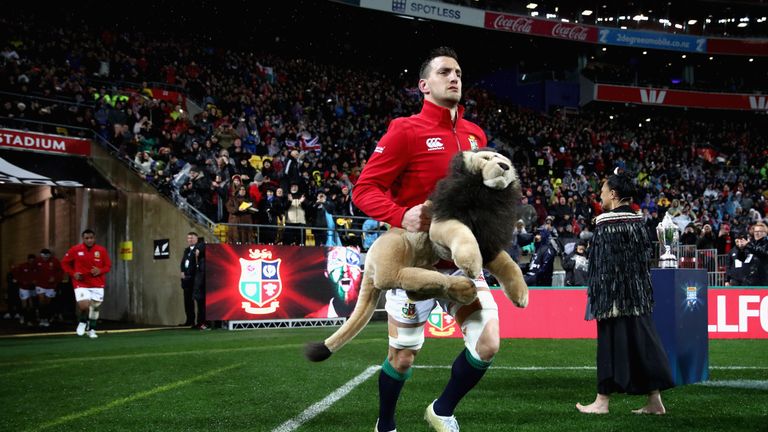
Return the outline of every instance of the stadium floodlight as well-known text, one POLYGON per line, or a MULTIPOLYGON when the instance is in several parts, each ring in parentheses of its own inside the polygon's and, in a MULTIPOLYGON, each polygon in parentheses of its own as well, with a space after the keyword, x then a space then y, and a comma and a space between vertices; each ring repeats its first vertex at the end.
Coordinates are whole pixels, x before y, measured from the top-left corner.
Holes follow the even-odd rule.
POLYGON ((529 14, 532 16, 534 16, 534 17, 539 15, 539 12, 537 11, 533 11, 529 14))
POLYGON ((555 14, 547 13, 546 16, 547 20, 548 19, 556 18, 558 16, 555 14))
POLYGON ((538 5, 538 4, 531 2, 532 3, 528 3, 526 6, 527 9, 535 9, 538 5))
POLYGON ((738 26, 736 27, 743 28, 748 26, 748 23, 744 22, 742 22, 736 25, 738 26))
POLYGON ((626 26, 622 26, 619 28, 623 29, 627 29, 627 27, 626 26))
POLYGON ((642 14, 638 14, 640 15, 636 15, 631 19, 638 22, 643 21, 647 21, 649 18, 646 16, 642 14))
POLYGON ((647 55, 647 51, 643 51, 642 53, 643 55, 647 55))
POLYGON ((687 58, 687 56, 688 55, 684 54, 680 57, 683 59, 687 58))
POLYGON ((581 15, 585 16, 589 16, 592 15, 593 11, 588 9, 582 11, 581 15))
POLYGON ((651 120, 651 118, 646 118, 645 120, 646 122, 650 122, 651 120))
POLYGON ((565 22, 567 23, 571 22, 569 20, 565 18, 561 18, 561 22, 565 22))
POLYGON ((688 20, 687 24, 689 25, 693 25, 697 23, 697 20, 693 19, 689 19, 691 20, 688 20))
POLYGON ((614 119, 614 116, 613 115, 609 115, 609 119, 612 120, 614 119))
POLYGON ((681 24, 677 23, 673 25, 675 26, 674 27, 677 29, 681 29, 684 27, 681 24))
POLYGON ((604 52, 608 51, 607 50, 607 47, 603 47, 602 50, 604 52))
POLYGON ((715 57, 711 56, 707 59, 712 60, 713 60, 713 58, 715 57))
POLYGON ((754 58, 749 58, 748 60, 749 62, 753 62, 754 60, 754 58))

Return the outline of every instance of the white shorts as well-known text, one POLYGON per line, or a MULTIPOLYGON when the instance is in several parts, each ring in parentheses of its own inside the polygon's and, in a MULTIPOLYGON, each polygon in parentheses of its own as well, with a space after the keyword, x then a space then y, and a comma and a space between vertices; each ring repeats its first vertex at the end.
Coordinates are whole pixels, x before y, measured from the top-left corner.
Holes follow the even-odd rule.
MULTIPOLYGON (((389 316, 399 322, 410 324, 425 323, 428 319, 430 314, 437 304, 440 304, 441 308, 452 316, 461 305, 444 299, 431 299, 419 301, 413 301, 408 298, 405 290, 401 289, 392 289, 386 291, 385 298, 386 299, 385 308, 389 316)), ((479 275, 475 280, 476 287, 488 289, 488 285, 483 275, 479 275)), ((460 270, 450 270, 445 273, 451 272, 453 276, 464 275, 460 270)))
POLYGON ((51 288, 47 288, 36 286, 35 291, 38 296, 43 295, 48 298, 55 298, 56 296, 56 290, 51 288))
POLYGON ((22 301, 27 300, 35 296, 35 290, 29 289, 31 290, 19 288, 19 296, 22 301))
POLYGON ((437 302, 434 298, 420 301, 413 301, 409 299, 405 290, 399 289, 386 290, 385 299, 386 297, 385 308, 389 316, 395 320, 402 323, 411 324, 425 323, 437 302))
POLYGON ((74 288, 75 297, 77 302, 88 300, 95 301, 103 302, 104 294, 104 288, 74 288))

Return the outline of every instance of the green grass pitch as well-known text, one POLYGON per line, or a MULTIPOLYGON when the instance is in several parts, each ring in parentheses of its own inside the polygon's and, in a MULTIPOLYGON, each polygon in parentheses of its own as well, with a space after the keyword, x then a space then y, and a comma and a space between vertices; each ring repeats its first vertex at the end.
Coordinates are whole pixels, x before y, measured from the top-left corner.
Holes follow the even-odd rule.
MULTIPOLYGON (((185 329, 103 334, 96 340, 71 335, 0 339, 0 431, 309 431, 371 431, 377 418, 377 368, 386 356, 386 326, 375 321, 347 346, 324 363, 310 363, 302 357, 303 343, 328 337, 334 328, 271 329, 199 332, 185 329)), ((629 411, 642 405, 643 397, 620 395, 613 397, 609 416, 579 415, 573 404, 591 402, 595 393, 595 340, 503 339, 501 349, 486 377, 464 400, 455 413, 464 431, 768 431, 768 340, 710 340, 710 385, 687 385, 664 392, 667 416, 636 416, 629 411)), ((462 341, 427 339, 412 377, 405 385, 398 408, 398 432, 429 430, 422 418, 425 407, 443 390, 453 358, 462 348, 462 341)))

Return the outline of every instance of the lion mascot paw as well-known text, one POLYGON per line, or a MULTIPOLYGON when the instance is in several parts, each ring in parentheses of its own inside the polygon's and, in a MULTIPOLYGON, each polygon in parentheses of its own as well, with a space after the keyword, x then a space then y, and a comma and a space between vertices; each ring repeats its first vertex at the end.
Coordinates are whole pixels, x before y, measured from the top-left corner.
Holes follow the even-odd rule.
POLYGON ((468 304, 475 300, 477 294, 473 279, 481 275, 484 267, 498 280, 505 294, 516 306, 524 308, 528 303, 528 289, 520 269, 505 250, 511 242, 521 196, 521 187, 516 171, 508 158, 492 150, 484 149, 477 151, 464 151, 454 156, 448 175, 438 182, 427 203, 432 211, 432 221, 429 232, 411 233, 399 228, 393 228, 378 238, 366 254, 362 284, 356 306, 349 318, 337 331, 323 342, 310 342, 305 347, 305 356, 312 361, 325 360, 356 336, 370 320, 383 290, 399 288, 406 290, 412 300, 443 298, 462 304, 468 304), (466 276, 445 275, 434 268, 440 259, 451 260, 466 276))

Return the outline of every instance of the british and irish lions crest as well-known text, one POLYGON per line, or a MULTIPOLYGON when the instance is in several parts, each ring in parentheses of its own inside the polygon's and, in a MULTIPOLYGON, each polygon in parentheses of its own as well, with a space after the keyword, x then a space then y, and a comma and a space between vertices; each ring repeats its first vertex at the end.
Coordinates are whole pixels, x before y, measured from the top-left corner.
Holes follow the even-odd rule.
POLYGON ((239 283, 239 294, 248 301, 242 302, 242 308, 249 314, 261 315, 274 313, 280 306, 278 298, 282 291, 282 285, 280 277, 280 267, 281 259, 272 259, 271 251, 250 249, 249 254, 251 259, 240 258, 241 272, 239 283))

